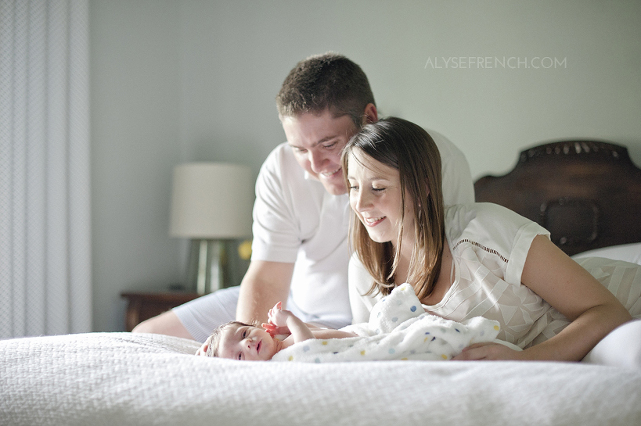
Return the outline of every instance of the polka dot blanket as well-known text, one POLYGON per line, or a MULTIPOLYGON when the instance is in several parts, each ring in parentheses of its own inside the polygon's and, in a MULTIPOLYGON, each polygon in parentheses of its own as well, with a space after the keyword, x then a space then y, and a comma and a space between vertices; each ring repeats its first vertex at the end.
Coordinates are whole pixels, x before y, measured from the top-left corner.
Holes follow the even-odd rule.
POLYGON ((460 353, 462 349, 474 343, 494 341, 499 331, 499 322, 480 317, 476 317, 461 323, 444 319, 425 312, 410 285, 405 283, 393 290, 391 294, 379 301, 371 311, 368 323, 352 325, 342 329, 356 334, 360 337, 333 339, 310 339, 293 345, 276 354, 271 361, 292 361, 316 363, 386 360, 448 360, 460 353))

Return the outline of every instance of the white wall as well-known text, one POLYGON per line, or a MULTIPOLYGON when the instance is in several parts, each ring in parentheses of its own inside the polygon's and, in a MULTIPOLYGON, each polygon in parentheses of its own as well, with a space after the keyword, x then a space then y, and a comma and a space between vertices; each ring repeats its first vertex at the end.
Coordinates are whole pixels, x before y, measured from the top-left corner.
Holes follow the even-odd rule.
POLYGON ((124 301, 120 299, 120 291, 151 289, 177 281, 180 277, 179 246, 168 235, 170 191, 172 167, 181 159, 179 106, 181 102, 179 72, 179 4, 174 2, 104 0, 90 2, 90 15, 92 175, 92 235, 94 319, 94 331, 124 331, 124 301))
POLYGON ((184 253, 181 243, 167 236, 171 168, 182 161, 199 160, 233 161, 250 165, 256 174, 267 153, 284 138, 273 100, 287 72, 305 56, 331 50, 343 53, 361 65, 370 79, 379 108, 385 115, 398 115, 445 134, 467 154, 474 178, 488 173, 501 174, 512 168, 521 149, 552 139, 582 137, 601 138, 628 145, 634 161, 641 165, 641 2, 633 1, 546 0, 537 2, 505 0, 483 1, 317 1, 92 0, 91 7, 93 194, 94 330, 121 330, 124 307, 118 292, 133 289, 158 289, 181 279, 184 253), (537 57, 559 62, 558 68, 525 68, 517 63, 537 57), (483 67, 469 63, 469 57, 484 57, 483 67), (466 67, 453 69, 451 63, 465 57, 466 67), (494 64, 508 57, 516 68, 494 64))

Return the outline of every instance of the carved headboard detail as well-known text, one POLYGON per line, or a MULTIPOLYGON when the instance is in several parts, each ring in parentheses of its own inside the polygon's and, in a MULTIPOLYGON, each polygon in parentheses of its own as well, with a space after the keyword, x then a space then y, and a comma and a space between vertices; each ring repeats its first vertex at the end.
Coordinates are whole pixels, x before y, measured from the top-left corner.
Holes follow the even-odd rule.
POLYGON ((493 202, 507 207, 547 228, 551 233, 552 241, 570 255, 595 248, 641 241, 641 170, 631 161, 626 147, 606 142, 591 140, 569 140, 544 144, 522 151, 514 169, 503 176, 484 176, 475 182, 476 202, 493 202))

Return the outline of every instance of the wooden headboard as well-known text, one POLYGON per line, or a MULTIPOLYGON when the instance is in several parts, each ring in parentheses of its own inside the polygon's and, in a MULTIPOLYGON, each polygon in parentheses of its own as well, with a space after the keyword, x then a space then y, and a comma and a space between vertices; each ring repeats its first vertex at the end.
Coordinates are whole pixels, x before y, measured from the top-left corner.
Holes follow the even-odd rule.
POLYGON ((569 140, 544 144, 522 151, 515 168, 504 176, 485 176, 475 182, 476 202, 493 202, 504 206, 542 225, 551 232, 552 241, 570 255, 597 248, 641 241, 641 170, 633 164, 624 146, 593 140, 569 140))

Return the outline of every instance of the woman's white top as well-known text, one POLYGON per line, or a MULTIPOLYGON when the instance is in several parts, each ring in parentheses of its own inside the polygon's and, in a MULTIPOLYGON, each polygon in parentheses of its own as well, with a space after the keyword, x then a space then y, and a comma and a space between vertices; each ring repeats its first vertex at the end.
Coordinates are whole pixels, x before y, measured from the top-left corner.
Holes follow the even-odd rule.
MULTIPOLYGON (((538 224, 503 207, 488 203, 477 203, 446 208, 445 233, 454 261, 455 278, 453 283, 439 304, 422 306, 434 314, 459 322, 477 316, 499 321, 501 330, 497 338, 525 348, 553 337, 569 323, 565 317, 530 289, 521 283, 521 275, 531 243, 537 235, 549 236, 549 232, 538 224)), ((580 260, 589 271, 606 286, 617 288, 617 292, 612 290, 633 315, 641 313, 641 267, 630 263, 594 258, 580 260)), ((349 292, 354 323, 367 322, 372 307, 383 295, 365 295, 374 281, 354 255, 349 265, 349 292)))

